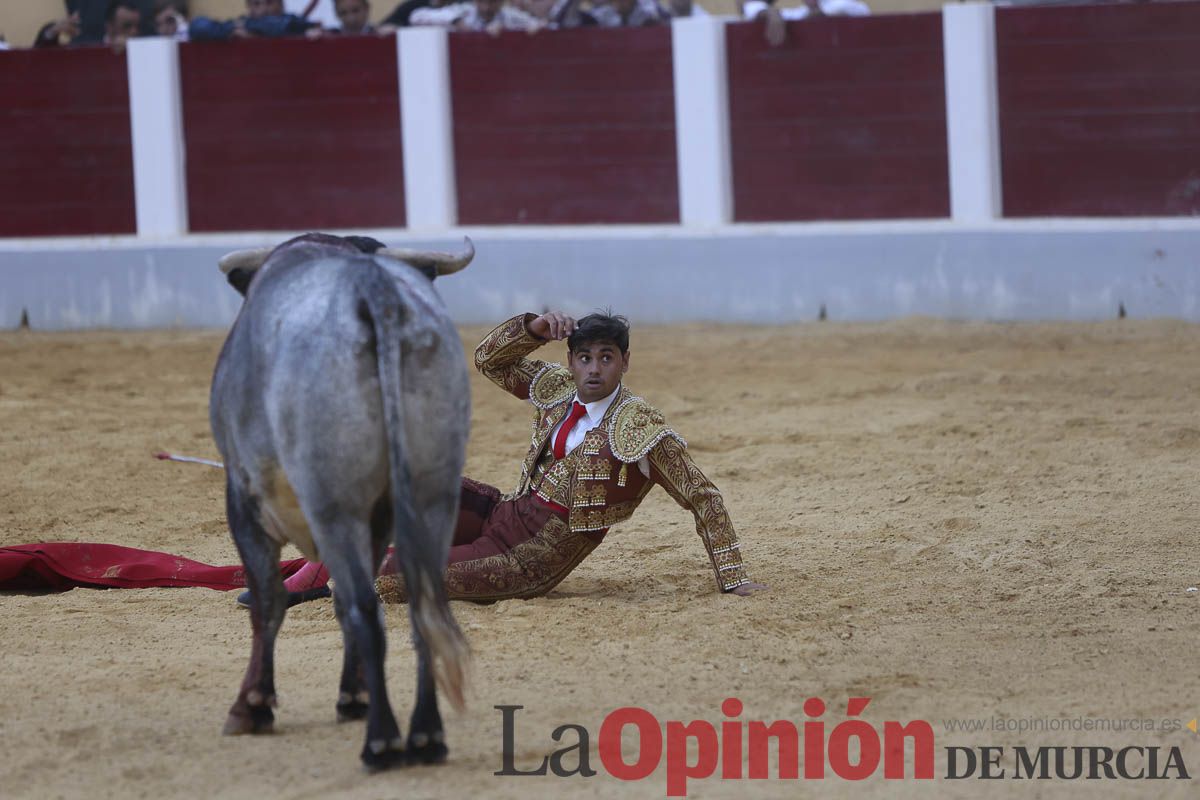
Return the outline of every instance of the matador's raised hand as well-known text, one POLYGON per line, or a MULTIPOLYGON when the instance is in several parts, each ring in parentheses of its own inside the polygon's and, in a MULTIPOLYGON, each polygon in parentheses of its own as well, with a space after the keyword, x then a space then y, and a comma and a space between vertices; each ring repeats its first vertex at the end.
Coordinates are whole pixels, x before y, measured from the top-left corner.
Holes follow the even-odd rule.
POLYGON ((548 341, 561 340, 566 338, 576 330, 576 320, 558 311, 550 311, 532 320, 528 325, 529 332, 536 337, 548 341))

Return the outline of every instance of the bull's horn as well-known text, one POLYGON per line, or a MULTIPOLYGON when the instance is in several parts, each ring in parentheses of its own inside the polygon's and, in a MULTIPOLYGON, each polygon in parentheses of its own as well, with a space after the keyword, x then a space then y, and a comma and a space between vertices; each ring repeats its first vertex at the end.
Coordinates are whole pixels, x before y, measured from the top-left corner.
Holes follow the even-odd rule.
POLYGON ((240 268, 253 271, 260 268, 274 248, 266 247, 264 248, 248 249, 233 251, 220 258, 218 262, 221 272, 228 275, 232 270, 240 268))
POLYGON ((419 267, 426 266, 434 268, 439 276, 452 274, 466 267, 474 257, 475 251, 473 244, 469 237, 464 237, 464 248, 460 253, 454 254, 436 251, 421 251, 403 248, 381 248, 376 254, 396 259, 419 267))

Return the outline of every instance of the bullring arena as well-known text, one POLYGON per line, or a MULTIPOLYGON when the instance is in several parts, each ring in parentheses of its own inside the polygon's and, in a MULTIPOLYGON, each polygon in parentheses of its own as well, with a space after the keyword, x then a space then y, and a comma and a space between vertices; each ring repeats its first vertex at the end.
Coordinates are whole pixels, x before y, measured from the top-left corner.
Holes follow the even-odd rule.
MULTIPOLYGON (((0 64, 0 549, 47 542, 115 544, 228 567, 240 563, 226 523, 224 474, 210 465, 156 460, 158 452, 219 459, 209 426, 209 388, 218 352, 243 300, 215 268, 220 255, 314 231, 371 235, 391 246, 454 251, 470 235, 476 261, 436 282, 468 356, 489 329, 515 313, 560 309, 577 317, 606 306, 632 320, 630 388, 658 407, 725 498, 751 579, 768 588, 745 597, 719 593, 693 518, 658 489, 553 591, 535 600, 451 604, 474 653, 465 711, 444 710, 448 763, 367 774, 359 762, 364 725, 334 721, 343 641, 329 598, 290 609, 277 645, 275 735, 221 736, 250 654, 251 626, 236 594, 195 587, 0 592, 0 798, 118 798, 1033 797, 1193 797, 1200 774, 1197 527, 1200 522, 1200 137, 1196 136, 1200 1, 1035 6, 871 0, 872 15, 789 21, 772 45, 762 23, 703 17, 630 30, 476 34, 417 27, 376 35, 205 42, 135 36, 123 47, 23 48, 12 31, 0 64)), ((474 373, 467 475, 511 491, 529 440, 530 409, 474 373)), ((416 687, 406 608, 388 604, 388 692, 405 732, 416 687)), ((241 0, 196 0, 192 14, 235 15, 241 0)), ((535 354, 562 361, 561 342, 535 354)))
MULTIPOLYGON (((659 491, 546 599, 453 606, 475 653, 468 710, 447 715, 450 763, 369 778, 357 764, 362 728, 333 722, 342 641, 329 599, 289 610, 278 649, 278 735, 248 739, 218 735, 249 654, 249 624, 229 594, 203 589, 87 590, 3 597, 5 795, 172 797, 423 797, 662 796, 665 770, 633 787, 611 778, 501 777, 502 705, 518 705, 516 765, 530 770, 557 747, 549 733, 572 722, 596 735, 605 714, 621 706, 643 706, 661 720, 721 720, 720 702, 736 695, 749 719, 802 721, 804 700, 821 696, 837 721, 848 696, 869 696, 869 720, 929 720, 941 747, 956 744, 1183 744, 1194 754, 1193 733, 946 733, 942 719, 1008 717, 1192 719, 1195 715, 1196 568, 1194 554, 1200 341, 1194 324, 1164 321, 1038 324, 951 323, 918 318, 878 324, 634 327, 629 385, 659 403, 728 500, 753 577, 771 589, 748 598, 718 595, 690 517, 659 491)), ((156 461, 150 455, 165 448, 213 458, 206 392, 220 332, 5 333, 2 337, 4 544, 59 540, 107 542, 175 553, 213 564, 238 563, 223 514, 223 475, 210 467, 156 461)), ((474 375, 468 474, 509 488, 527 439, 528 408, 474 375)), ((391 694, 402 710, 414 692, 404 609, 389 606, 391 694)), ((711 780, 691 783, 690 797, 791 796, 795 784, 711 780)), ((935 787, 875 779, 864 794, 920 794, 935 787)), ((1182 781, 1156 784, 1158 795, 1190 792, 1182 781)), ((462 330, 469 348, 487 329, 462 330)))

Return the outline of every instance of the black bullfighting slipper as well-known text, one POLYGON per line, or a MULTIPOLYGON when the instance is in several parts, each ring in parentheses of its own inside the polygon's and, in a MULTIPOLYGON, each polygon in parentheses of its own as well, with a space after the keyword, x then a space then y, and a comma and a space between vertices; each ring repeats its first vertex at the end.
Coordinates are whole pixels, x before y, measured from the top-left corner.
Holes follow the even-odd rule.
MULTIPOLYGON (((288 593, 287 605, 288 609, 301 603, 332 596, 330 586, 322 586, 288 593)), ((236 601, 239 606, 247 609, 250 607, 251 595, 248 590, 239 595, 236 601)))

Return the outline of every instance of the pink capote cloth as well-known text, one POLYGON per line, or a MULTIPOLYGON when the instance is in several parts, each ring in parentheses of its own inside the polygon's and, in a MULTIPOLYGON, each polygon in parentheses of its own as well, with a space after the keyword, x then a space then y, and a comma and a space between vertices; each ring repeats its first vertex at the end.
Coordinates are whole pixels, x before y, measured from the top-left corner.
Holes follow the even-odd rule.
MULTIPOLYGON (((107 544, 63 542, 0 547, 0 591, 65 591, 74 587, 97 588, 203 587, 217 590, 232 590, 246 587, 243 566, 213 566, 171 554, 107 544)), ((285 578, 307 563, 302 558, 281 562, 280 567, 285 578)))

